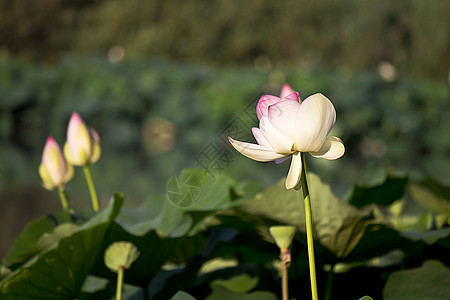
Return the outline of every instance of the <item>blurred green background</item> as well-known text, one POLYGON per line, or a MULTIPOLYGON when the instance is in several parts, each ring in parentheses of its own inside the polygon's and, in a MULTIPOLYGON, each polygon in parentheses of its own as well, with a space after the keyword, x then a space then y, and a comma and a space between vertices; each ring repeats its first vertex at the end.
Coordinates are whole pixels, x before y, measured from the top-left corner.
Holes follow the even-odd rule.
MULTIPOLYGON (((221 142, 221 133, 237 118, 246 122, 249 127, 258 125, 244 116, 243 111, 264 93, 278 94, 283 83, 288 82, 303 98, 319 91, 331 99, 337 109, 337 121, 333 133, 344 140, 347 151, 344 157, 334 162, 311 159, 308 166, 330 184, 335 192, 345 198, 355 184, 372 184, 383 181, 385 174, 407 174, 414 177, 429 175, 446 184, 450 183, 450 91, 449 87, 450 49, 450 1, 322 1, 216 0, 211 1, 75 0, 24 1, 0 0, 0 200, 3 208, 0 212, 0 257, 4 256, 14 238, 31 219, 60 209, 56 193, 43 190, 37 171, 46 137, 51 134, 62 146, 70 114, 75 110, 101 135, 103 156, 91 169, 103 206, 115 190, 128 195, 128 205, 137 205, 153 193, 164 193, 168 179, 185 167, 196 166, 195 160, 210 143, 218 144, 231 160, 225 171, 238 178, 257 180, 268 186, 287 173, 288 164, 258 163, 237 155, 221 142)), ((78 168, 75 178, 67 186, 72 206, 83 209, 89 208, 88 190, 78 168)))

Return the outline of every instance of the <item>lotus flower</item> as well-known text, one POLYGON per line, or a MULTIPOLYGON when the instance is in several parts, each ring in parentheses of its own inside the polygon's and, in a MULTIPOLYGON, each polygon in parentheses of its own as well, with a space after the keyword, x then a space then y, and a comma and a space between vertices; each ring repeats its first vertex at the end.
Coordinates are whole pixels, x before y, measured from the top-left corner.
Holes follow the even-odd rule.
POLYGON ((64 155, 69 163, 76 166, 84 166, 95 162, 99 159, 101 151, 99 142, 100 140, 98 133, 93 129, 87 127, 81 117, 74 111, 69 122, 67 133, 67 141, 64 147, 64 155))
POLYGON ((42 162, 39 167, 39 173, 43 182, 43 186, 50 191, 56 187, 63 188, 65 183, 66 183, 72 178, 73 174, 73 167, 66 162, 59 146, 56 141, 52 137, 48 137, 44 149, 42 158, 42 162))
POLYGON ((254 160, 265 162, 274 160, 279 163, 292 157, 291 164, 285 184, 287 189, 295 188, 300 182, 302 166, 301 153, 308 152, 314 157, 332 160, 339 158, 344 154, 345 148, 341 140, 333 136, 327 137, 334 125, 336 118, 335 108, 329 99, 319 93, 310 96, 301 103, 298 92, 293 92, 292 88, 286 84, 281 91, 280 98, 272 95, 263 95, 257 104, 256 111, 259 121, 259 128, 252 128, 252 132, 258 144, 242 142, 229 137, 230 143, 242 154, 254 160))

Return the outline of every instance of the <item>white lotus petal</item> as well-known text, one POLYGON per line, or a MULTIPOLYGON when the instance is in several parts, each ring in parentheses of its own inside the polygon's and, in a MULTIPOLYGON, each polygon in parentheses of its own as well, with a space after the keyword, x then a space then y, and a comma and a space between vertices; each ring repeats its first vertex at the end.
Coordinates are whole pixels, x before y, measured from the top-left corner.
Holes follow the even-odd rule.
POLYGON ((276 152, 286 154, 282 156, 289 155, 292 151, 292 147, 294 143, 294 140, 286 136, 274 127, 269 120, 268 114, 264 114, 261 118, 260 123, 260 128, 265 137, 269 142, 271 144, 271 148, 276 152))
POLYGON ((285 100, 269 106, 268 111, 268 115, 270 122, 275 128, 286 136, 293 140, 295 135, 295 121, 297 112, 301 106, 299 102, 290 100, 285 100))
POLYGON ((245 156, 254 160, 263 162, 275 160, 285 156, 285 155, 277 153, 270 149, 264 147, 260 145, 237 141, 228 136, 229 141, 235 149, 245 156))
POLYGON ((327 138, 322 146, 319 151, 315 152, 310 152, 310 154, 314 157, 318 158, 322 158, 330 160, 333 160, 339 158, 343 155, 345 151, 345 147, 342 141, 342 140, 337 137, 332 136, 327 138))
POLYGON ((271 149, 272 147, 270 143, 266 138, 260 128, 253 127, 252 130, 253 135, 258 143, 260 145, 266 148, 271 149))
POLYGON ((297 186, 297 185, 300 181, 301 177, 301 167, 302 169, 301 153, 299 152, 294 152, 296 153, 292 154, 292 159, 289 171, 286 180, 285 185, 286 189, 291 189, 297 186))
POLYGON ((319 151, 324 142, 326 137, 333 127, 336 119, 336 113, 333 105, 330 100, 323 95, 319 93, 307 98, 302 102, 296 116, 295 123, 294 146, 295 150, 302 152, 315 152, 319 151))

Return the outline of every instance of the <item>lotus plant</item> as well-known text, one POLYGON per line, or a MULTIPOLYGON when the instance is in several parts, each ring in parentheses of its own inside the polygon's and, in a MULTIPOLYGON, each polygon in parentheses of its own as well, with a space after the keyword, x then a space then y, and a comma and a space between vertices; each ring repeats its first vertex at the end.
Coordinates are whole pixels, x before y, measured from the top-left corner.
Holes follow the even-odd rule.
POLYGON ((336 118, 336 113, 333 105, 330 100, 320 93, 310 96, 301 103, 298 92, 293 92, 289 85, 285 85, 279 97, 268 95, 262 96, 258 102, 256 110, 259 121, 259 128, 252 128, 252 132, 258 144, 242 142, 229 137, 231 144, 242 154, 256 161, 275 161, 279 163, 291 157, 291 164, 285 184, 287 189, 295 188, 300 182, 302 166, 301 153, 310 153, 313 157, 333 160, 342 156, 346 150, 340 138, 332 136, 327 137, 334 125, 336 118))
POLYGON ((64 155, 69 163, 75 166, 82 166, 88 185, 91 196, 94 211, 98 211, 99 208, 97 196, 89 168, 89 165, 96 162, 99 158, 101 153, 99 134, 93 129, 86 126, 83 120, 78 113, 73 112, 68 125, 67 134, 67 141, 64 147, 64 155))
POLYGON ((313 300, 318 299, 315 271, 311 206, 307 180, 304 154, 308 153, 313 157, 333 160, 342 156, 345 151, 344 143, 337 137, 333 136, 327 137, 336 122, 336 111, 330 100, 322 94, 318 93, 308 97, 304 101, 300 100, 298 92, 294 92, 289 85, 285 84, 281 90, 280 97, 269 95, 263 95, 258 102, 256 110, 259 121, 259 128, 252 128, 252 132, 258 144, 237 141, 229 136, 229 140, 233 147, 242 154, 254 160, 263 162, 272 161, 279 163, 291 158, 290 168, 285 183, 287 189, 302 189, 304 198, 308 250, 312 295, 313 300))
POLYGON ((44 188, 51 190, 58 188, 59 195, 63 209, 68 209, 67 199, 64 192, 65 185, 73 176, 73 168, 65 159, 58 144, 53 137, 49 136, 47 140, 44 148, 42 157, 42 161, 39 167, 39 172, 44 188))

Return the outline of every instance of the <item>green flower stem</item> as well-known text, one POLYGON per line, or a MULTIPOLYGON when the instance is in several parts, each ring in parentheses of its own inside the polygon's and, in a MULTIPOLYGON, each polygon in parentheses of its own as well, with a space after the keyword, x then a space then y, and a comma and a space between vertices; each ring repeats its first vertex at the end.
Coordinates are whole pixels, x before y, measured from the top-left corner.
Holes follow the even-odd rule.
POLYGON ((83 169, 86 179, 89 189, 91 195, 93 210, 96 212, 100 211, 99 210, 99 205, 97 196, 95 188, 88 165, 84 165, 86 166, 83 166, 83 169))
POLYGON ((122 266, 121 265, 118 269, 118 275, 116 291, 116 300, 121 300, 122 298, 122 288, 124 272, 124 267, 122 266))
POLYGON ((334 265, 332 265, 330 270, 328 271, 327 278, 327 282, 325 292, 325 300, 331 300, 332 298, 332 294, 334 277, 334 273, 333 268, 334 270, 334 265))
MULTIPOLYGON (((314 300, 318 300, 315 263, 314 253, 313 236, 313 226, 310 196, 307 180, 306 168, 305 159, 305 154, 301 152, 302 168, 301 181, 301 185, 303 193, 305 210, 307 241, 308 254, 310 275, 311 286, 312 298, 314 300)), ((296 187, 297 190, 301 187, 296 187)))
POLYGON ((63 210, 68 210, 68 203, 67 198, 65 194, 64 189, 63 187, 59 187, 58 190, 58 192, 62 207, 63 207, 63 210))

